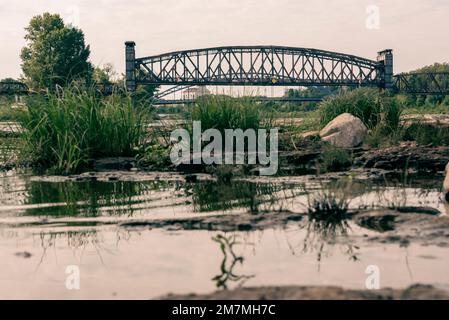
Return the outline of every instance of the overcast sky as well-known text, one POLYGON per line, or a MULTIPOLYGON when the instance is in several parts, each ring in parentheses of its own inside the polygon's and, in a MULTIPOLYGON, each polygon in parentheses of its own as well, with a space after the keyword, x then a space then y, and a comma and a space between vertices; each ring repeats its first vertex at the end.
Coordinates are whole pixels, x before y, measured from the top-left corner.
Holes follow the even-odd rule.
POLYGON ((91 61, 96 64, 112 63, 119 73, 124 71, 124 42, 131 39, 137 43, 137 56, 142 57, 177 50, 230 45, 255 45, 259 44, 317 48, 357 55, 375 60, 377 51, 388 48, 395 49, 395 72, 406 71, 436 62, 449 62, 449 0, 256 0, 45 0, 0 0, 0 78, 17 77, 21 74, 19 54, 24 42, 25 27, 33 16, 45 12, 60 13, 66 21, 78 24, 85 33, 87 42, 91 47, 91 61), (376 16, 376 6, 381 14, 376 16))

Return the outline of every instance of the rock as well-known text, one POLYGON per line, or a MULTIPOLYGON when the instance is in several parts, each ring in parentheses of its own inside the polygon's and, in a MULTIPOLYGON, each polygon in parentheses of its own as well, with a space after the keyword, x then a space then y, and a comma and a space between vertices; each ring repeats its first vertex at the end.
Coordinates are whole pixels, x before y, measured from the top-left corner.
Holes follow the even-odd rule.
POLYGON ((449 160, 449 147, 446 146, 432 147, 417 146, 416 143, 404 142, 397 146, 380 149, 376 149, 370 150, 355 159, 354 165, 358 166, 362 166, 366 168, 375 168, 387 170, 394 170, 415 169, 419 171, 443 171, 445 168, 449 160))
POLYGON ((367 128, 360 119, 348 113, 345 113, 340 115, 327 124, 320 132, 320 136, 322 140, 330 143, 335 146, 342 148, 353 148, 361 145, 363 141, 367 134, 367 128))
POLYGON ((443 192, 445 201, 449 203, 449 162, 446 166, 445 173, 446 174, 445 179, 443 185, 443 192))

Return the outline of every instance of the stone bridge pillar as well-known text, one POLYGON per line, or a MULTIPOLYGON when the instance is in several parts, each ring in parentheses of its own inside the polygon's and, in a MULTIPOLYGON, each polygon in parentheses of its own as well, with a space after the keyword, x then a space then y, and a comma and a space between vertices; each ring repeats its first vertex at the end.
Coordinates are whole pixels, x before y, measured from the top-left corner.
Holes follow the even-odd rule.
POLYGON ((135 62, 135 42, 131 41, 127 41, 129 42, 125 42, 126 50, 125 48, 126 66, 126 77, 125 84, 128 91, 135 91, 136 87, 136 83, 135 62))
POLYGON ((377 61, 383 63, 383 72, 381 76, 382 82, 382 83, 381 87, 390 90, 394 88, 393 75, 393 50, 389 49, 386 50, 378 52, 378 54, 377 61))

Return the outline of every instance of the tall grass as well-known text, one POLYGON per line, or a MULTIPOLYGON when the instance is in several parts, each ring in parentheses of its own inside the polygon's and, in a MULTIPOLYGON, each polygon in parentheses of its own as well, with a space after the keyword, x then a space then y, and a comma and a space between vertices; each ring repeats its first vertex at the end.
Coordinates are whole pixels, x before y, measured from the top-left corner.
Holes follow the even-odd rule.
POLYGON ((240 129, 244 130, 249 129, 258 129, 262 123, 262 118, 259 106, 250 98, 235 98, 224 96, 209 96, 200 97, 192 108, 191 115, 192 121, 201 121, 202 130, 205 130, 213 128, 222 132, 226 129, 240 129))
POLYGON ((83 91, 73 87, 58 93, 51 93, 44 97, 30 99, 28 103, 28 111, 20 121, 24 129, 23 142, 24 142, 23 155, 35 165, 52 169, 55 173, 68 174, 76 172, 87 166, 90 160, 101 157, 118 156, 134 156, 136 147, 143 138, 145 133, 144 123, 147 117, 147 113, 134 106, 131 97, 115 94, 106 98, 99 95, 93 90, 83 91))
POLYGON ((347 91, 342 91, 336 95, 331 96, 323 101, 320 105, 320 125, 323 127, 337 116, 343 113, 349 113, 361 119, 369 129, 373 129, 380 125, 387 129, 394 130, 399 126, 401 113, 402 109, 400 104, 396 99, 379 94, 378 89, 366 88, 361 88, 353 90, 347 91))

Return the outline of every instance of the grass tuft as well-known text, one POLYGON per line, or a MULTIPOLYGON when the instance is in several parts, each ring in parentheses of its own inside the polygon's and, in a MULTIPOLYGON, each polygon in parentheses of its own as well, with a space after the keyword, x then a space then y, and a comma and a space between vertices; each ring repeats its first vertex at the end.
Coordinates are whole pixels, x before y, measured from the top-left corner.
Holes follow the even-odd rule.
POLYGON ((241 129, 244 131, 247 129, 253 129, 257 130, 261 127, 262 119, 259 106, 250 98, 235 98, 224 96, 217 96, 207 95, 199 98, 193 107, 191 114, 192 121, 201 121, 202 130, 212 129, 213 128, 218 130, 223 133, 225 129, 241 129))
POLYGON ((396 99, 379 94, 379 89, 363 88, 347 91, 343 91, 324 100, 320 105, 320 125, 323 127, 340 114, 349 113, 361 119, 364 124, 370 129, 374 129, 380 125, 386 129, 393 130, 399 126, 402 109, 401 105, 396 99))
POLYGON ((148 113, 134 105, 130 96, 114 94, 106 99, 92 90, 86 92, 73 87, 54 94, 50 93, 44 97, 32 98, 28 103, 28 112, 21 118, 20 123, 24 129, 23 142, 23 156, 29 160, 35 165, 59 174, 68 174, 77 172, 88 165, 91 159, 103 157, 126 156, 134 156, 136 147, 145 135, 145 123, 148 113))

